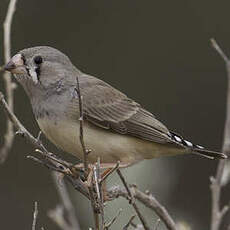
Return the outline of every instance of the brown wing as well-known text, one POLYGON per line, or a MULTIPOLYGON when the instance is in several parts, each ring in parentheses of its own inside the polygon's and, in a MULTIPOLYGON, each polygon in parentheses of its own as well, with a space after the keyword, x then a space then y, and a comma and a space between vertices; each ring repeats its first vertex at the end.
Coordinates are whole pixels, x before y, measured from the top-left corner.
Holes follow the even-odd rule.
POLYGON ((130 135, 146 140, 161 143, 171 142, 168 129, 149 112, 142 108, 139 104, 132 100, 122 93, 104 82, 96 78, 86 75, 84 75, 79 78, 81 91, 81 95, 83 96, 83 103, 84 115, 87 120, 95 125, 106 129, 110 129, 121 134, 125 134, 130 135))

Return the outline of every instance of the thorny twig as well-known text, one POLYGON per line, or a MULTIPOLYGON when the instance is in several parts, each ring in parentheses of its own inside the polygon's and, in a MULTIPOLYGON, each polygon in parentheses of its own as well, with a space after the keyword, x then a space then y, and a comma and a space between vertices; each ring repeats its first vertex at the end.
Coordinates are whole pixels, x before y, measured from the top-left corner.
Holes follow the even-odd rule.
POLYGON ((104 223, 105 222, 104 217, 104 202, 103 198, 104 196, 102 186, 102 184, 100 184, 101 179, 100 164, 100 158, 98 158, 98 160, 96 164, 93 168, 93 175, 95 183, 96 192, 97 196, 97 201, 99 205, 101 217, 101 229, 103 229, 104 223))
POLYGON ((137 215, 139 218, 145 230, 149 230, 150 229, 147 224, 144 218, 136 204, 134 198, 126 181, 119 168, 118 167, 117 172, 123 184, 126 189, 128 194, 128 198, 130 199, 130 202, 137 214, 137 215))
MULTIPOLYGON (((10 60, 11 54, 11 29, 12 21, 16 7, 17 0, 10 0, 5 20, 3 25, 4 33, 4 62, 6 63, 10 60)), ((14 134, 13 125, 8 119, 7 121, 6 132, 4 138, 4 144, 2 148, 0 150, 0 163, 3 163, 6 159, 13 142, 14 138, 14 134)), ((13 93, 16 86, 12 81, 11 78, 11 74, 7 72, 4 72, 3 77, 5 84, 6 94, 8 103, 11 111, 13 111, 14 98, 14 94, 13 93)))
POLYGON ((88 161, 88 155, 91 151, 87 149, 84 140, 84 133, 83 126, 84 118, 83 109, 83 105, 82 101, 83 97, 82 97, 80 88, 79 79, 80 78, 76 77, 77 84, 77 88, 76 89, 78 97, 79 105, 79 111, 80 115, 79 120, 80 127, 79 128, 79 137, 83 152, 83 157, 84 171, 85 179, 87 179, 88 183, 87 182, 88 187, 91 204, 93 210, 94 216, 95 226, 97 230, 99 230, 100 226, 99 219, 99 212, 101 212, 100 207, 98 210, 98 204, 97 200, 100 200, 100 197, 96 198, 95 196, 93 186, 94 188, 93 177, 92 179, 94 172, 93 174, 92 170, 89 170, 88 161))
MULTIPOLYGON (((212 207, 211 226, 211 230, 218 230, 224 216, 228 210, 230 206, 225 206, 222 208, 220 208, 220 202, 222 183, 221 183, 223 175, 225 164, 227 160, 220 160, 217 168, 216 175, 215 177, 211 177, 211 183, 212 203, 212 207)), ((230 61, 227 56, 219 46, 215 40, 211 38, 211 43, 213 47, 219 54, 223 59, 226 65, 227 75, 228 84, 227 97, 227 103, 226 118, 224 132, 224 137, 222 149, 223 153, 229 155, 230 151, 230 61)))
MULTIPOLYGON (((151 194, 147 194, 142 192, 135 187, 137 186, 131 186, 130 190, 131 189, 133 197, 143 204, 145 206, 149 208, 155 212, 161 219, 162 221, 166 226, 168 230, 177 230, 176 224, 175 223, 172 218, 167 211, 164 206, 157 201, 155 197, 151 194)), ((119 197, 120 196, 130 200, 128 192, 123 188, 122 188, 119 186, 114 186, 108 190, 108 194, 111 199, 114 199, 119 197)))
POLYGON ((79 106, 79 110, 80 118, 79 116, 80 129, 79 136, 80 142, 82 146, 83 154, 83 158, 84 168, 85 176, 87 179, 88 173, 88 155, 90 152, 91 151, 87 149, 84 140, 84 134, 83 125, 84 119, 83 108, 82 97, 80 88, 79 79, 80 78, 76 77, 77 85, 76 91, 78 96, 79 106))

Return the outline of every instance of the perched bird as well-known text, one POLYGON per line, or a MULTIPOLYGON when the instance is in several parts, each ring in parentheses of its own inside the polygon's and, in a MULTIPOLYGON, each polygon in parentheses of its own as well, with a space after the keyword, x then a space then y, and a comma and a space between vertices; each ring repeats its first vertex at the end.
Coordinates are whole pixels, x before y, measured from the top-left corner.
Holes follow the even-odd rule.
POLYGON ((4 68, 14 74, 18 82, 22 85, 30 100, 35 117, 42 131, 50 141, 63 150, 76 156, 80 159, 84 159, 81 146, 79 139, 79 100, 76 89, 78 76, 81 95, 84 120, 84 140, 87 147, 92 150, 88 157, 89 161, 94 164, 100 156, 101 163, 109 164, 113 164, 120 161, 123 166, 128 166, 144 159, 150 159, 166 155, 170 156, 178 154, 194 153, 212 158, 226 158, 225 154, 208 150, 198 145, 193 144, 180 136, 168 130, 165 125, 156 119, 154 115, 146 110, 139 104, 108 84, 101 80, 92 76, 83 73, 74 66, 66 55, 56 49, 45 46, 40 46, 22 50, 15 55, 4 68))

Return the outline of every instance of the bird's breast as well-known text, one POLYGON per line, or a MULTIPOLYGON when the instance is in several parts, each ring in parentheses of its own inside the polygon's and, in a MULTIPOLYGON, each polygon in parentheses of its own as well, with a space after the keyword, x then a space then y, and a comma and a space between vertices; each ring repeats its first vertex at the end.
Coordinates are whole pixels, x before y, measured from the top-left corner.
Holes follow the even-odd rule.
MULTIPOLYGON (((166 144, 161 144, 140 139, 132 136, 115 133, 109 130, 98 127, 84 120, 83 131, 84 129, 84 141, 87 148, 88 149, 92 150, 88 157, 89 161, 92 163, 96 162, 100 158, 101 163, 115 163, 119 161, 126 164, 133 164, 144 159, 150 159, 156 157, 168 155, 173 155, 185 152, 182 150, 178 149, 166 144)), ((44 116, 38 119, 38 123, 42 131, 47 137, 52 142, 58 147, 65 151, 74 155, 82 160, 83 158, 83 152, 79 137, 80 125, 78 119, 74 120, 64 116, 58 116, 54 117, 44 116)))
MULTIPOLYGON (((135 146, 136 143, 135 138, 114 133, 94 126, 85 121, 83 126, 84 134, 84 140, 87 148, 93 150, 89 155, 89 161, 93 163, 97 161, 99 156, 102 163, 115 163, 119 161, 132 164, 143 159, 142 155, 140 153, 135 146)), ((78 121, 71 121, 68 119, 50 119, 47 117, 42 117, 37 120, 40 127, 42 131, 51 142, 66 152, 70 153, 76 156, 80 159, 83 159, 82 148, 79 138, 79 130, 80 126, 78 121)))

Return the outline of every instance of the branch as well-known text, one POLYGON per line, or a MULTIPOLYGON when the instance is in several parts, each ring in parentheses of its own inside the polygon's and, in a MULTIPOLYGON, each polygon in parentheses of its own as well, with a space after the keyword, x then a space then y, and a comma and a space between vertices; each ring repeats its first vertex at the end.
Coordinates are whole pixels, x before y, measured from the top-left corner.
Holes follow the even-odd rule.
POLYGON ((136 204, 133 198, 133 196, 128 185, 119 168, 117 168, 117 173, 119 176, 128 194, 128 196, 130 203, 133 207, 137 214, 145 230, 149 230, 150 229, 147 224, 144 218, 136 204))
POLYGON ((122 209, 119 209, 117 213, 108 223, 103 226, 104 227, 103 230, 109 230, 109 229, 116 221, 120 215, 122 211, 122 209))
POLYGON ((123 230, 128 230, 129 227, 136 216, 135 215, 131 216, 131 217, 128 222, 123 228, 123 230))
MULTIPOLYGON (((137 189, 135 186, 131 186, 131 188, 132 196, 144 205, 152 210, 160 217, 162 221, 166 226, 168 230, 177 230, 176 224, 175 223, 165 208, 165 207, 160 204, 152 194, 146 194, 137 189)), ((116 186, 109 189, 108 194, 111 199, 114 199, 120 197, 120 196, 125 198, 128 200, 130 200, 128 192, 124 189, 119 186, 116 186)))
POLYGON ((37 202, 35 202, 34 207, 33 219, 32 226, 32 230, 36 230, 36 226, 38 214, 38 206, 37 202))
POLYGON ((83 155, 84 171, 86 175, 85 174, 86 178, 88 174, 88 155, 90 152, 91 151, 87 149, 84 140, 84 135, 83 124, 84 120, 83 107, 81 91, 80 90, 79 79, 80 78, 76 77, 77 84, 77 88, 76 89, 78 97, 79 103, 79 111, 80 115, 79 119, 80 127, 79 137, 81 145, 82 145, 83 155))
MULTIPOLYGON (((10 0, 5 20, 3 24, 4 36, 4 62, 6 63, 10 60, 11 54, 11 36, 10 38, 11 33, 11 29, 12 21, 16 7, 17 0, 10 0)), ((14 132, 12 123, 8 120, 7 119, 7 123, 6 132, 4 138, 4 144, 2 148, 0 150, 0 163, 3 163, 6 159, 13 142, 14 138, 14 132)), ((11 110, 12 111, 13 111, 14 101, 14 97, 13 92, 16 86, 12 81, 11 78, 11 74, 7 72, 4 72, 3 77, 5 84, 6 93, 9 106, 11 110)))
POLYGON ((76 90, 77 92, 79 104, 79 111, 80 115, 79 120, 80 125, 79 130, 80 135, 79 136, 80 141, 82 148, 83 153, 83 157, 84 171, 85 179, 87 179, 87 183, 90 199, 94 217, 95 226, 96 230, 100 230, 100 222, 99 213, 101 214, 102 218, 102 227, 104 224, 104 215, 103 204, 101 198, 101 189, 99 188, 100 166, 100 162, 97 167, 97 171, 95 167, 94 167, 89 170, 88 159, 88 154, 92 151, 88 149, 87 150, 84 140, 84 136, 83 123, 84 121, 83 106, 82 100, 83 98, 81 94, 79 80, 78 76, 76 77, 77 85, 76 90), (96 186, 95 189, 94 190, 94 186, 96 186), (96 188, 96 193, 95 195, 95 190, 96 188))
MULTIPOLYGON (((211 185, 210 185, 212 196, 212 209, 211 226, 211 230, 218 230, 224 216, 228 210, 229 208, 228 206, 224 206, 221 210, 220 206, 221 190, 221 189, 223 185, 222 182, 225 164, 226 164, 227 160, 220 160, 217 168, 216 175, 215 177, 211 177, 211 185)), ((223 59, 226 65, 227 75, 228 84, 227 97, 227 102, 226 107, 227 105, 226 114, 226 118, 224 130, 224 136, 222 150, 226 155, 229 155, 230 151, 230 61, 226 55, 214 39, 211 39, 211 43, 213 47, 219 54, 223 59)))
MULTIPOLYGON (((52 176, 55 183, 56 190, 58 191, 59 196, 61 199, 63 207, 67 213, 68 223, 67 222, 68 228, 70 230, 80 230, 80 226, 78 220, 76 216, 75 210, 72 204, 67 190, 66 185, 63 179, 63 174, 59 174, 56 172, 52 172, 52 176)), ((55 216, 57 217, 59 213, 62 214, 63 214, 63 220, 64 218, 64 214, 63 212, 59 212, 58 209, 56 209, 52 211, 53 217, 55 216), (54 213, 57 212, 56 214, 54 213)), ((67 230, 67 228, 63 228, 63 230, 67 230)), ((56 222, 57 224, 57 221, 56 222)))

